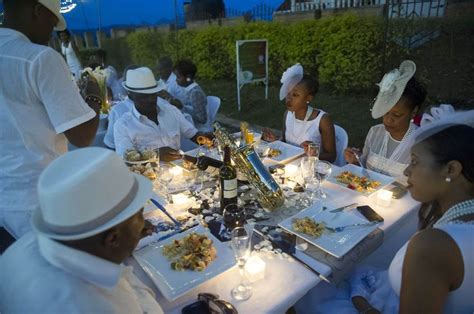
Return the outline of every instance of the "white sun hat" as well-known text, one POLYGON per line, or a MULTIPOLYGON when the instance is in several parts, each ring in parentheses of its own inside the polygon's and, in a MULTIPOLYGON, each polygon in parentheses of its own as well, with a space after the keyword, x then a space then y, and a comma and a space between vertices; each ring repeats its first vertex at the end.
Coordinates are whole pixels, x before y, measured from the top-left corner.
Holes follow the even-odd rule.
POLYGON ((401 97, 409 80, 412 78, 416 71, 416 64, 410 60, 405 60, 400 65, 399 69, 395 69, 384 75, 380 83, 377 84, 380 89, 371 112, 374 119, 380 118, 381 117, 394 107, 401 97))
POLYGON ((60 12, 61 6, 61 1, 59 0, 38 0, 38 3, 42 4, 45 7, 50 11, 58 18, 58 22, 56 26, 55 25, 55 30, 60 31, 65 30, 67 26, 67 24, 64 18, 60 12))
POLYGON ((302 80, 303 76, 303 67, 298 63, 288 68, 283 74, 281 80, 282 85, 280 89, 280 93, 279 94, 280 100, 283 100, 294 87, 302 80))
POLYGON ((40 234, 53 239, 64 240, 75 240, 87 238, 107 230, 123 222, 138 212, 152 195, 152 182, 145 177, 131 172, 126 166, 121 158, 113 151, 97 147, 91 147, 72 151, 61 156, 55 160, 44 170, 39 179, 38 186, 39 208, 33 213, 32 222, 33 228, 40 234))
POLYGON ((140 67, 140 68, 128 70, 126 74, 126 81, 122 83, 123 87, 130 92, 146 94, 151 94, 156 93, 163 89, 163 86, 159 85, 154 76, 153 72, 149 68, 145 67, 140 67))

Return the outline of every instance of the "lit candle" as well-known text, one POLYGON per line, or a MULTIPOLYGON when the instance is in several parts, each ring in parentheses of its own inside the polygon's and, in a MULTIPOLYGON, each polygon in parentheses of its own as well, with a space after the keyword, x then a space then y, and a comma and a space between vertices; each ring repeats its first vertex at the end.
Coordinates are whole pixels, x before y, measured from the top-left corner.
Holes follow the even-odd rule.
POLYGON ((172 196, 173 204, 178 205, 183 205, 188 203, 189 202, 189 198, 185 195, 181 193, 173 195, 172 196))
POLYGON ((385 190, 380 190, 377 195, 377 204, 381 206, 386 207, 390 205, 393 194, 393 192, 385 190))
POLYGON ((298 166, 291 164, 289 164, 285 166, 285 173, 286 177, 293 177, 297 174, 298 170, 298 166))
POLYGON ((254 282, 265 278, 265 270, 266 266, 264 261, 258 256, 256 255, 252 255, 247 261, 245 265, 245 272, 246 276, 249 281, 254 282))
POLYGON ((180 176, 183 174, 183 169, 180 167, 176 166, 172 168, 171 167, 171 171, 172 173, 175 177, 180 176))

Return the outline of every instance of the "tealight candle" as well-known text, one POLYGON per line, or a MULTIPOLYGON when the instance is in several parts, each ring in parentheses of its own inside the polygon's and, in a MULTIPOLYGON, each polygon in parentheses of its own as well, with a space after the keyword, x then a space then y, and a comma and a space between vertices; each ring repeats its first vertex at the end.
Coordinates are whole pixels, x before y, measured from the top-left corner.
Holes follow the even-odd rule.
POLYGON ((181 193, 173 195, 172 194, 172 198, 173 204, 178 205, 183 205, 188 203, 189 202, 189 198, 185 195, 181 193))
POLYGON ((264 279, 265 275, 265 271, 266 265, 264 261, 257 255, 252 255, 247 261, 244 268, 247 279, 251 282, 255 282, 259 280, 264 279))
POLYGON ((392 199, 393 193, 393 192, 385 190, 382 190, 378 192, 377 197, 377 204, 381 206, 386 207, 390 205, 392 199))
POLYGON ((288 177, 293 177, 297 174, 298 170, 298 166, 297 165, 289 164, 285 166, 285 175, 288 177))
POLYGON ((183 169, 180 167, 176 166, 176 167, 171 168, 171 170, 170 170, 175 177, 180 176, 183 174, 183 169))

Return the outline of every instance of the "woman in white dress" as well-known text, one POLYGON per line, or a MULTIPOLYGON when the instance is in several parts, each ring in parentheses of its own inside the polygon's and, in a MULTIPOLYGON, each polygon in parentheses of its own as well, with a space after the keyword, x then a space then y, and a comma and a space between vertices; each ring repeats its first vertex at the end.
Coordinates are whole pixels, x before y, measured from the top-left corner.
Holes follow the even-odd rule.
MULTIPOLYGON (((335 131, 333 122, 328 114, 322 110, 313 108, 310 105, 319 89, 318 82, 307 75, 303 75, 303 68, 299 63, 286 70, 281 79, 283 84, 280 90, 280 100, 284 99, 287 109, 284 114, 283 141, 293 145, 299 146, 306 148, 309 143, 318 143, 321 148, 319 158, 331 162, 335 161, 336 157, 335 131)), ((274 141, 278 139, 269 129, 265 129, 262 138, 267 141, 274 141)))
POLYGON ((379 84, 380 90, 376 98, 372 111, 372 115, 375 119, 383 117, 383 123, 373 126, 369 131, 366 138, 362 154, 360 154, 360 150, 353 148, 347 148, 344 153, 344 157, 348 163, 359 164, 356 155, 359 155, 361 162, 369 169, 398 178, 403 182, 403 171, 409 163, 409 150, 403 150, 398 146, 418 127, 411 121, 423 103, 426 97, 426 91, 421 85, 413 76, 416 70, 416 66, 414 62, 407 60, 401 63, 400 68, 385 74, 382 80, 379 84))
POLYGON ((416 234, 399 250, 387 271, 377 271, 373 269, 356 271, 350 282, 350 288, 345 295, 351 297, 344 299, 342 290, 330 301, 319 305, 316 312, 321 313, 446 313, 474 313, 474 299, 472 295, 474 288, 474 251, 473 247, 474 229, 474 165, 473 161, 474 149, 472 142, 474 135, 474 110, 454 114, 421 127, 409 140, 412 144, 410 165, 403 171, 408 178, 408 190, 413 198, 430 206, 425 207, 420 214, 422 230, 416 234), (350 306, 351 301, 355 307, 350 306))
POLYGON ((79 52, 77 47, 73 41, 71 41, 71 34, 67 29, 62 31, 57 32, 61 42, 61 52, 65 59, 71 72, 77 82, 80 78, 80 74, 82 70, 82 66, 79 57, 79 52))

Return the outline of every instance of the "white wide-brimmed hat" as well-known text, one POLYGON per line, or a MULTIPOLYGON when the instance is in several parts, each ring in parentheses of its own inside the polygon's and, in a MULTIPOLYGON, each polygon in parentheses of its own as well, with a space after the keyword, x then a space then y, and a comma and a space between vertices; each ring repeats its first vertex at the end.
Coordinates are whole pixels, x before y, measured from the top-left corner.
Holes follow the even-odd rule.
POLYGON ((61 6, 61 1, 59 0, 38 0, 38 3, 42 4, 44 6, 50 11, 58 18, 58 22, 56 26, 55 25, 55 30, 60 31, 65 30, 67 26, 67 24, 64 18, 60 12, 61 6))
POLYGON ((40 234, 53 239, 64 240, 75 240, 87 238, 107 230, 123 222, 138 212, 152 195, 152 182, 143 176, 131 172, 126 166, 123 161, 115 152, 100 147, 91 147, 72 151, 61 156, 52 162, 43 172, 40 176, 38 184, 39 208, 33 213, 32 222, 33 228, 40 234))
POLYGON ((145 67, 140 67, 140 68, 128 70, 126 74, 126 81, 122 82, 123 87, 130 92, 146 94, 151 94, 156 93, 163 89, 163 87, 158 85, 153 73, 149 68, 145 67))
POLYGON ((303 67, 298 63, 288 68, 283 74, 281 80, 282 85, 280 89, 280 93, 279 94, 280 100, 283 100, 294 87, 302 80, 303 76, 303 67))
POLYGON ((412 78, 416 71, 416 64, 410 60, 405 60, 400 65, 399 69, 395 69, 385 74, 380 83, 377 84, 380 89, 371 112, 374 119, 380 118, 394 107, 401 97, 409 80, 412 78))

